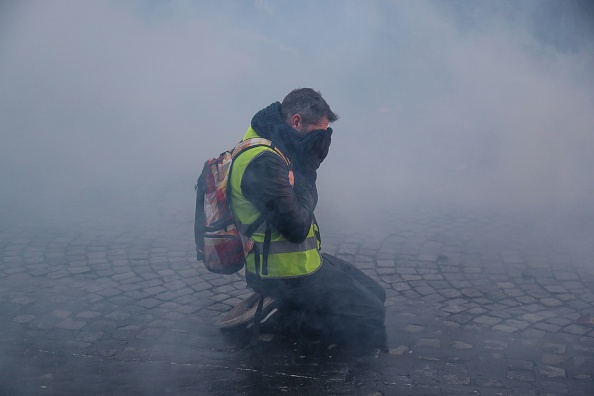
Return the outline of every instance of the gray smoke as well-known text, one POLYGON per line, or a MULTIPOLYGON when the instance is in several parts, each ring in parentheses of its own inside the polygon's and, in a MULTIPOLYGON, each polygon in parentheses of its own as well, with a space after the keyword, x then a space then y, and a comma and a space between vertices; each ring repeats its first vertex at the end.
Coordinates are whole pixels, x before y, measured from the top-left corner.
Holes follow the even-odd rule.
POLYGON ((6 212, 35 218, 92 216, 108 213, 140 218, 152 215, 156 204, 163 210, 192 207, 192 185, 203 161, 236 144, 255 112, 299 86, 318 88, 340 116, 330 154, 319 173, 320 216, 343 218, 381 214, 401 205, 421 202, 520 209, 591 208, 594 139, 593 6, 587 1, 463 2, 276 2, 260 0, 219 3, 203 2, 84 2, 66 1, 2 3, 0 31, 0 118, 3 122, 0 149, 0 203, 6 212))
MULTIPOLYGON (((4 265, 21 266, 15 250, 29 244, 29 272, 53 266, 52 257, 79 255, 86 245, 108 252, 95 261, 119 261, 123 247, 132 258, 124 267, 145 267, 149 277, 169 278, 169 263, 192 267, 184 255, 191 253, 195 181, 205 160, 236 145, 255 113, 299 86, 318 89, 341 118, 335 125, 331 150, 318 175, 319 204, 315 214, 321 225, 325 249, 352 242, 375 247, 382 240, 412 256, 422 251, 442 255, 442 239, 473 249, 501 250, 521 246, 561 245, 572 253, 575 266, 591 267, 594 254, 594 111, 594 2, 588 0, 406 1, 368 0, 269 0, 183 1, 50 0, 0 2, 0 225, 13 250, 4 265), (493 230, 475 239, 473 222, 493 230), (507 229, 523 238, 509 242, 507 229), (432 229, 432 219, 440 219, 441 228, 432 229)), ((91 371, 92 363, 66 357, 68 362, 84 362, 72 372, 57 359, 50 370, 30 373, 39 380, 48 372, 63 370, 74 388, 92 385, 95 376, 110 378, 115 388, 153 390, 152 383, 170 382, 169 371, 191 379, 185 385, 195 387, 195 365, 171 364, 155 355, 167 368, 155 376, 150 365, 110 365, 106 370, 91 371)), ((35 305, 50 317, 54 305, 85 304, 97 284, 91 276, 88 290, 67 283, 86 283, 85 273, 51 280, 40 293, 53 293, 35 305)), ((204 308, 187 322, 213 334, 177 333, 163 341, 192 346, 176 361, 195 361, 194 351, 211 342, 226 344, 210 321, 221 312, 204 308), (182 334, 197 336, 196 345, 179 338, 182 334)), ((10 279, 14 300, 38 284, 19 280, 18 268, 10 279)), ((188 291, 201 299, 196 309, 211 303, 212 290, 188 291)), ((21 364, 9 354, 1 361, 10 375, 21 364)), ((32 336, 24 333, 5 338, 28 342, 32 336)), ((207 355, 217 359, 220 351, 210 347, 207 355)), ((249 386, 260 385, 244 370, 249 386)), ((553 265, 565 266, 571 259, 565 256, 553 265)), ((207 282, 189 270, 192 282, 207 282)), ((50 340, 58 351, 64 340, 50 340)), ((7 317, 7 324, 19 329, 15 320, 7 317)), ((233 285, 244 285, 238 274, 233 285)))

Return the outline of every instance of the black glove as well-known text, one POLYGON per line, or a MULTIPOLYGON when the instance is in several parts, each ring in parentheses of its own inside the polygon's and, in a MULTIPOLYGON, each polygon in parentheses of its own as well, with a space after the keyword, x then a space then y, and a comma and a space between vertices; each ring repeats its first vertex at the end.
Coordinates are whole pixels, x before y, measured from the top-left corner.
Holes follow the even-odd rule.
POLYGON ((331 142, 332 129, 328 128, 327 130, 316 130, 309 133, 302 138, 297 151, 297 160, 295 165, 296 171, 300 171, 306 174, 310 174, 316 171, 327 156, 331 142))

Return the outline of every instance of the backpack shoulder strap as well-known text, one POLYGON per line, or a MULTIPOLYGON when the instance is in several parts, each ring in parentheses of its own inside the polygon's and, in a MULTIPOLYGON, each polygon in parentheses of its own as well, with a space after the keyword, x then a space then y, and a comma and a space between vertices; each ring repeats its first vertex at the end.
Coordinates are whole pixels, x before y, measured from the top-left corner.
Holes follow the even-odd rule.
POLYGON ((290 160, 275 146, 273 142, 267 139, 257 137, 259 138, 249 138, 242 141, 238 143, 232 151, 232 157, 235 158, 242 154, 244 152, 251 148, 263 146, 268 147, 274 150, 285 162, 289 167, 291 164, 290 160))
MULTIPOLYGON (((240 142, 230 151, 233 160, 243 153, 248 150, 255 147, 268 147, 273 149, 284 159, 288 166, 290 166, 290 162, 288 160, 274 145, 270 140, 263 138, 249 138, 240 142)), ((265 217, 262 214, 256 221, 249 226, 245 234, 249 239, 252 235, 260 226, 265 221, 265 217)), ((231 188, 227 188, 226 195, 227 193, 227 203, 230 210, 231 194, 231 188)), ((233 165, 229 169, 228 180, 231 181, 231 173, 233 169, 233 165)))

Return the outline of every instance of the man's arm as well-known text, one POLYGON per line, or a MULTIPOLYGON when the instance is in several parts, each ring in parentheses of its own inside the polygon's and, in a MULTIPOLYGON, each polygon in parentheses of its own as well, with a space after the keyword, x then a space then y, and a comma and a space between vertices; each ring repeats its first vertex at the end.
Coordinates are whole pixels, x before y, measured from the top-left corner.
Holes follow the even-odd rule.
POLYGON ((304 177, 296 172, 294 188, 290 185, 287 166, 283 159, 277 154, 265 151, 253 160, 247 167, 243 176, 241 186, 244 195, 287 240, 298 244, 305 240, 312 222, 313 212, 317 203, 317 191, 315 183, 315 177, 304 177))

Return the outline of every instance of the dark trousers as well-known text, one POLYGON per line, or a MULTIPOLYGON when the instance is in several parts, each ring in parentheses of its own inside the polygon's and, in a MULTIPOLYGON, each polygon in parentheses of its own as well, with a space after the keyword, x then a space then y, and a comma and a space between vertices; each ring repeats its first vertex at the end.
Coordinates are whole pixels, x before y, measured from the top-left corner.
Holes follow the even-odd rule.
POLYGON ((383 288, 375 281, 348 262, 324 253, 322 266, 313 274, 303 277, 291 279, 267 279, 259 281, 253 276, 247 278, 249 286, 259 292, 279 300, 284 329, 292 333, 313 333, 346 339, 379 332, 383 332, 386 294, 383 288))

